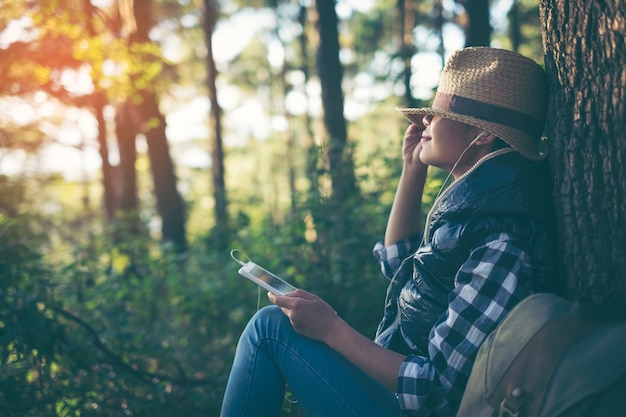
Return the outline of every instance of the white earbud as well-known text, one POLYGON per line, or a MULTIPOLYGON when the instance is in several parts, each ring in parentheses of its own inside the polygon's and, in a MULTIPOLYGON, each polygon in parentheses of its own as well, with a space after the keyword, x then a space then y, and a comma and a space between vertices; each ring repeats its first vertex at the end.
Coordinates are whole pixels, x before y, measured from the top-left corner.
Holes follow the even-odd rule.
POLYGON ((466 151, 473 145, 481 138, 489 135, 489 133, 485 131, 483 131, 477 135, 470 143, 466 149, 466 151))

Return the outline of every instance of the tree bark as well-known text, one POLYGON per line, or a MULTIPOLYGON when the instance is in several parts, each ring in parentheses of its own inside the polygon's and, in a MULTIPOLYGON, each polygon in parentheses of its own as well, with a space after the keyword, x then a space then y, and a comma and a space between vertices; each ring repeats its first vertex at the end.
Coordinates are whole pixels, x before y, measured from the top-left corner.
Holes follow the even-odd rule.
POLYGON ((620 0, 591 1, 585 0, 543 0, 540 6, 546 65, 551 91, 551 100, 547 128, 550 139, 551 161, 554 173, 554 192, 560 238, 559 255, 567 283, 567 293, 572 298, 591 298, 597 301, 610 303, 622 310, 626 309, 626 257, 624 253, 626 245, 626 93, 626 4, 620 0))

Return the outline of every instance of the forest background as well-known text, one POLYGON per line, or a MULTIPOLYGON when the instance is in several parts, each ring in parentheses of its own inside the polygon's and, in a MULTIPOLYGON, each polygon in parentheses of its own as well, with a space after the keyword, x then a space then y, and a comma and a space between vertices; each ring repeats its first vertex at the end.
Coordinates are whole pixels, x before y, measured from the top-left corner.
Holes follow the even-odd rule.
MULTIPOLYGON (((544 59, 538 1, 529 0, 225 1, 203 0, 60 0, 43 2, 2 0, 0 4, 0 411, 0 416, 217 416, 238 335, 257 307, 268 303, 255 285, 240 277, 228 252, 236 247, 267 268, 327 300, 343 318, 365 334, 373 335, 382 311, 386 284, 370 251, 382 236, 401 167, 401 136, 408 123, 393 109, 397 106, 428 105, 445 56, 464 45, 487 45, 517 50, 541 63, 544 59)), ((427 184, 425 210, 443 184, 443 173, 432 170, 427 184)), ((622 154, 598 147, 598 156, 608 153, 620 162, 622 154)), ((298 408, 286 402, 284 415, 299 415, 298 408)), ((570 165, 576 167, 576 153, 569 154, 570 165)))

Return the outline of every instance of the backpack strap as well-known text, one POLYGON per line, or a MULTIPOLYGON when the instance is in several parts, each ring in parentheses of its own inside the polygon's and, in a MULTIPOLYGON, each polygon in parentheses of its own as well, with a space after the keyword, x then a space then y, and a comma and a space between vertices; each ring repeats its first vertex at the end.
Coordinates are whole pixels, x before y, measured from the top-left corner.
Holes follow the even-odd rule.
POLYGON ((533 417, 539 415, 548 384, 554 371, 567 351, 579 341, 608 321, 608 315, 590 310, 588 306, 578 302, 573 304, 570 312, 547 323, 536 333, 522 349, 506 371, 492 393, 485 399, 494 409, 494 416, 505 417, 533 417))

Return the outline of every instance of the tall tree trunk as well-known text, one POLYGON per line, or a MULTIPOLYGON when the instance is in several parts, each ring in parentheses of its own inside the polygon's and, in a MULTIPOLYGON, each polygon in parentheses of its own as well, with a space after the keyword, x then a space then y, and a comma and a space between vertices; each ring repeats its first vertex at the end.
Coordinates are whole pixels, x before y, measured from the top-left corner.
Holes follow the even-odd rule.
POLYGON ((444 16, 443 0, 436 0, 436 15, 435 26, 439 39, 439 44, 438 53, 441 58, 442 68, 445 63, 445 44, 444 40, 443 27, 446 20, 444 16))
POLYGON ((560 238, 560 259, 566 276, 568 295, 573 298, 590 297, 598 301, 609 302, 622 310, 626 310, 626 257, 623 252, 626 247, 626 79, 626 3, 620 0, 591 1, 579 0, 543 0, 540 5, 546 67, 552 92, 548 128, 555 185, 554 191, 560 238))
MULTIPOLYGON (((127 100, 116 107, 115 129, 119 158, 119 165, 111 167, 115 202, 115 228, 113 228, 113 238, 116 243, 123 243, 143 233, 142 226, 139 216, 139 209, 136 164, 137 157, 136 144, 136 139, 140 119, 137 108, 127 100)), ((125 247, 122 251, 132 259, 143 255, 125 247)))
POLYGON ((522 42, 521 21, 520 16, 520 8, 518 0, 513 0, 511 7, 507 15, 508 17, 508 28, 509 38, 511 42, 511 49, 514 51, 519 51, 519 48, 522 42))
POLYGON ((344 117, 344 100, 342 86, 343 71, 339 58, 338 20, 335 8, 335 0, 316 0, 318 16, 318 28, 320 40, 317 63, 322 92, 322 102, 324 110, 324 122, 328 136, 327 154, 332 187, 330 199, 325 218, 329 242, 333 249, 329 251, 331 268, 330 275, 335 282, 340 282, 355 271, 350 254, 354 254, 354 245, 359 243, 357 239, 351 239, 355 230, 359 230, 358 217, 349 209, 358 205, 358 194, 351 151, 348 145, 346 121, 344 117))
MULTIPOLYGON (((140 131, 146 136, 157 204, 157 210, 161 217, 162 223, 162 239, 173 243, 178 252, 183 252, 187 249, 185 227, 185 209, 183 200, 177 189, 177 182, 165 132, 166 128, 166 119, 159 109, 157 93, 149 87, 139 92, 141 97, 138 107, 142 122, 140 131)), ((149 32, 152 28, 153 24, 151 16, 151 0, 134 0, 133 5, 136 27, 136 31, 131 36, 131 43, 136 42, 140 44, 152 42, 149 38, 149 32)))
MULTIPOLYGON (((296 213, 298 205, 296 182, 297 173, 296 168, 296 154, 301 148, 297 144, 295 132, 292 130, 287 130, 285 134, 286 140, 286 152, 285 156, 286 160, 290 198, 291 215, 296 213)), ((283 87, 284 96, 286 97, 289 91, 289 86, 286 79, 287 63, 286 61, 281 74, 281 80, 283 87)), ((289 125, 293 125, 291 116, 287 110, 284 114, 288 121, 289 125)))
POLYGON ((117 168, 117 183, 114 188, 117 190, 116 197, 116 209, 125 213, 136 212, 138 208, 137 183, 137 178, 135 166, 137 158, 136 145, 136 140, 138 125, 138 118, 132 116, 137 110, 127 101, 118 106, 115 118, 115 129, 119 152, 119 165, 117 168))
POLYGON ((216 225, 215 230, 215 242, 218 250, 224 249, 228 246, 229 238, 229 221, 227 209, 227 195, 225 185, 225 177, 224 158, 222 137, 221 109, 218 101, 216 83, 218 73, 214 59, 212 37, 217 21, 219 14, 218 3, 214 0, 205 0, 205 17, 204 26, 205 38, 207 49, 207 84, 209 92, 211 104, 211 124, 213 128, 212 161, 213 192, 215 201, 214 212, 216 225))
POLYGON ((415 24, 415 9, 413 0, 397 0, 396 7, 399 15, 398 20, 399 28, 397 32, 400 39, 400 54, 404 62, 403 77, 404 85, 405 89, 404 94, 404 105, 407 107, 415 107, 417 103, 412 94, 411 84, 412 72, 411 61, 414 55, 415 51, 413 40, 413 32, 415 24))
MULTIPOLYGON (((317 195, 318 172, 317 168, 318 158, 318 148, 315 144, 312 123, 312 118, 309 112, 305 111, 303 116, 306 135, 304 142, 304 146, 307 156, 307 166, 306 171, 310 184, 309 191, 310 195, 317 195)), ((306 87, 310 80, 310 70, 309 65, 310 57, 308 51, 309 40, 307 35, 308 31, 307 29, 309 20, 308 6, 304 2, 300 2, 298 16, 298 20, 302 29, 298 38, 299 49, 301 62, 300 69, 304 75, 303 86, 303 93, 306 98, 308 104, 309 98, 306 87)))
MULTIPOLYGON (((302 237, 308 240, 312 247, 312 252, 318 255, 316 265, 322 274, 328 270, 327 264, 325 237, 321 221, 323 217, 318 209, 320 205, 320 155, 321 149, 316 138, 313 126, 313 118, 309 111, 305 111, 302 117, 305 133, 301 139, 306 160, 306 176, 308 180, 307 201, 305 205, 309 211, 310 216, 303 219, 305 226, 302 237)), ((298 38, 300 58, 300 69, 304 75, 302 92, 306 99, 307 104, 306 108, 309 108, 309 96, 307 87, 310 81, 311 69, 314 61, 309 52, 309 48, 315 48, 316 37, 308 35, 316 33, 310 29, 317 20, 311 16, 316 14, 314 10, 308 10, 314 6, 299 1, 298 20, 302 29, 298 38)))
MULTIPOLYGON (((106 122, 104 118, 104 108, 107 102, 106 94, 102 90, 93 94, 93 110, 95 115, 97 126, 97 141, 102 164, 102 174, 103 196, 106 221, 112 221, 115 216, 116 205, 115 194, 113 190, 112 168, 109 159, 109 153, 107 141, 106 122)), ((82 0, 81 4, 86 17, 86 27, 88 35, 92 38, 96 36, 96 30, 93 21, 96 11, 90 0, 82 0)))
POLYGON ((117 204, 115 199, 115 195, 113 188, 112 168, 109 159, 109 151, 107 142, 106 123, 104 116, 104 107, 106 98, 104 93, 96 93, 94 100, 94 108, 97 124, 97 140, 99 148, 99 153, 102 164, 102 175, 103 195, 105 214, 107 221, 112 221, 115 216, 115 212, 117 204))
POLYGON ((466 46, 489 46, 491 41, 492 27, 490 23, 490 19, 489 0, 461 0, 457 2, 462 4, 467 14, 467 23, 465 28, 466 46))
POLYGON ((352 157, 347 142, 347 128, 344 116, 344 100, 342 87, 343 71, 339 58, 338 20, 335 8, 335 0, 317 0, 316 4, 318 15, 318 27, 320 39, 317 64, 322 91, 322 102, 324 110, 324 122, 328 135, 328 158, 332 182, 333 193, 339 200, 352 194, 356 185, 352 157))
POLYGON ((163 240, 174 244, 176 251, 180 253, 187 250, 185 227, 185 207, 184 202, 177 189, 177 179, 175 175, 173 163, 170 156, 168 142, 165 134, 166 124, 165 118, 159 109, 156 94, 149 92, 143 92, 143 102, 139 107, 143 120, 150 121, 142 131, 146 137, 148 146, 148 153, 154 185, 154 189, 156 198, 157 210, 161 217, 162 223, 161 227, 163 240))
MULTIPOLYGON (((285 140, 285 163, 287 171, 291 213, 292 215, 296 213, 297 207, 296 170, 296 152, 302 148, 297 146, 296 135, 292 129, 287 129, 284 134, 285 140)), ((291 89, 291 86, 287 79, 290 68, 290 65, 287 54, 284 54, 279 76, 281 100, 276 100, 276 103, 281 103, 276 112, 287 120, 289 126, 293 126, 291 115, 286 106, 286 99, 291 89)), ((283 48, 289 47, 284 44, 280 35, 281 19, 285 19, 279 14, 278 0, 272 0, 273 5, 276 15, 276 24, 273 31, 277 40, 280 41, 283 48)), ((291 15, 287 17, 291 21, 291 15)))

